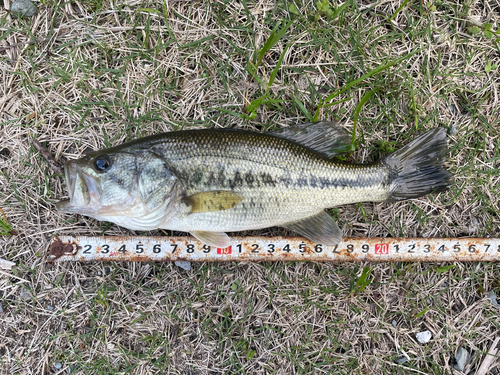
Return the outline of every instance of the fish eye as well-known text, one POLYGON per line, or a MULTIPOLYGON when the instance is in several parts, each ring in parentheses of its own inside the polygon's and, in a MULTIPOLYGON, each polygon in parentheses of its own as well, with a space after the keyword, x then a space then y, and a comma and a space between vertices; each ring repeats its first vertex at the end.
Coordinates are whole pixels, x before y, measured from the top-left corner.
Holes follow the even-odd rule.
POLYGON ((94 164, 96 171, 102 172, 106 172, 107 171, 111 168, 112 164, 110 159, 109 159, 108 155, 101 155, 95 160, 94 164))

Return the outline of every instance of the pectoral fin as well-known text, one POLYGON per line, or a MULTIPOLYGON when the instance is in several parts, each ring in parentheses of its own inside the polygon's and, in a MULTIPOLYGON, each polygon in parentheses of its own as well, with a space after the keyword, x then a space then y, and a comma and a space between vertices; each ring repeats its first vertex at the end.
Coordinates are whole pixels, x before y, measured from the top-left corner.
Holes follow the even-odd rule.
POLYGON ((198 213, 227 210, 235 206, 244 199, 242 196, 236 193, 229 191, 210 191, 195 194, 185 198, 186 204, 190 205, 191 209, 190 213, 198 213))
POLYGON ((225 248, 230 246, 231 242, 229 237, 226 233, 222 232, 195 231, 191 232, 191 234, 200 241, 211 246, 219 248, 225 248))
POLYGON ((307 238, 316 243, 328 246, 334 246, 341 242, 342 238, 342 231, 330 216, 324 211, 314 216, 294 222, 288 223, 281 226, 291 230, 307 238))

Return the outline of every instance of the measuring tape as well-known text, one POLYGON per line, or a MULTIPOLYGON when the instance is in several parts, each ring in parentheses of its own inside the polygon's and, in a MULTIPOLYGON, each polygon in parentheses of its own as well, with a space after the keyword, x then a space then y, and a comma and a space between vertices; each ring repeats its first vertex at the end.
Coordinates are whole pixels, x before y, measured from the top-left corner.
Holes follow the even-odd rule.
POLYGON ((62 236, 53 237, 48 256, 48 261, 128 261, 137 262, 160 261, 199 261, 203 262, 218 261, 496 261, 500 260, 500 239, 470 238, 345 238, 337 246, 328 246, 317 244, 300 237, 231 237, 232 246, 222 249, 204 244, 191 237, 104 237, 62 236))

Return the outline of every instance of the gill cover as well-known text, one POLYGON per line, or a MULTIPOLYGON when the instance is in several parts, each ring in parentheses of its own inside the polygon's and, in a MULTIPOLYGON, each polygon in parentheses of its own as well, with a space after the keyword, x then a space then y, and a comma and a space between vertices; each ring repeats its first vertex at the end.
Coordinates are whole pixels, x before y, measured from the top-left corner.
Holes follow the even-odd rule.
POLYGON ((165 207, 164 216, 169 216, 175 209, 185 192, 181 182, 177 177, 172 170, 164 160, 152 154, 143 156, 137 160, 142 160, 138 165, 139 172, 138 181, 138 192, 140 199, 148 211, 152 212, 165 207))

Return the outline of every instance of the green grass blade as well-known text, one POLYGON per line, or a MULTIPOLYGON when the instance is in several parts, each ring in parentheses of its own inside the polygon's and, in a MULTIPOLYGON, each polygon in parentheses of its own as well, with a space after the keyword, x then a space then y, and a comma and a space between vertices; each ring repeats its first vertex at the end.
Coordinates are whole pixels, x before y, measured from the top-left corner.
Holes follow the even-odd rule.
POLYGON ((404 7, 409 1, 410 0, 405 0, 398 8, 389 19, 389 21, 392 21, 397 15, 404 7))
POLYGON ((371 281, 370 276, 372 271, 370 267, 364 267, 362 273, 358 279, 356 283, 356 292, 361 292, 369 285, 371 281))
POLYGON ((293 20, 286 22, 284 26, 278 31, 280 24, 276 25, 275 29, 272 31, 269 37, 264 45, 260 50, 258 54, 256 65, 257 66, 259 65, 262 59, 267 52, 284 36, 289 27, 293 24, 293 20))
MULTIPOLYGON (((323 104, 323 100, 320 105, 319 104, 317 108, 313 119, 314 122, 319 121, 320 113, 321 115, 321 110, 323 107, 322 102, 323 104)), ((346 98, 335 102, 329 103, 329 106, 337 105, 338 104, 348 101, 352 99, 352 97, 348 97, 346 98)))
POLYGON ((291 44, 287 45, 281 54, 277 63, 270 76, 266 91, 270 90, 269 89, 272 85, 280 68, 285 55, 288 50, 290 46, 290 45, 291 44))
MULTIPOLYGON (((329 95, 323 102, 328 102, 337 96, 341 94, 349 89, 353 86, 372 76, 381 72, 410 58, 410 57, 423 50, 426 47, 423 47, 412 52, 404 56, 384 65, 377 67, 361 77, 355 80, 350 82, 338 90, 329 95)), ((329 106, 329 104, 325 104, 324 107, 329 106)))
POLYGON ((379 88, 374 88, 365 94, 362 98, 357 106, 356 105, 353 121, 352 143, 353 152, 355 149, 356 132, 357 126, 357 121, 361 110, 364 105, 370 98, 378 89, 379 88))
POLYGON ((247 113, 251 113, 256 111, 257 109, 267 97, 267 95, 264 95, 252 101, 247 105, 245 109, 247 113))
POLYGON ((293 98, 294 103, 295 103, 302 113, 307 117, 309 121, 313 121, 314 117, 306 108, 302 102, 294 95, 293 98))
POLYGON ((0 217, 0 236, 12 235, 12 230, 13 230, 12 226, 9 222, 5 214, 2 209, 0 209, 0 213, 2 214, 0 217))
POLYGON ((334 14, 333 12, 332 20, 334 20, 338 17, 340 13, 346 9, 350 4, 350 2, 346 1, 344 4, 335 9, 334 14))

